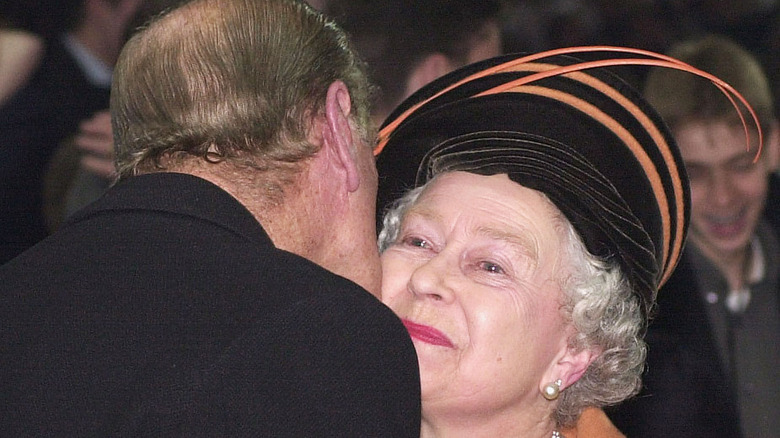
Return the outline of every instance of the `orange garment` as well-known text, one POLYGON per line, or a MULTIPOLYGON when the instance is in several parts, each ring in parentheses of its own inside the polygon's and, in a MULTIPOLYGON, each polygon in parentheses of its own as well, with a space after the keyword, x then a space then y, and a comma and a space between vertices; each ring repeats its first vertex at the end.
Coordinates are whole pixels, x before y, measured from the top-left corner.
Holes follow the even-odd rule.
POLYGON ((586 408, 582 413, 576 424, 573 428, 565 429, 561 432, 564 438, 626 438, 611 422, 606 415, 601 409, 593 408, 586 408))

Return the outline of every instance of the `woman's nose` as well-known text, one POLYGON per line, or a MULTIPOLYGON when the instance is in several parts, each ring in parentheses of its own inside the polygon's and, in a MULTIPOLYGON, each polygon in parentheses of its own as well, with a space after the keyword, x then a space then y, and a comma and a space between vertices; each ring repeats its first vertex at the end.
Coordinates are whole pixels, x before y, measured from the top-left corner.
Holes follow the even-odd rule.
POLYGON ((416 268, 411 275, 408 285, 408 290, 421 299, 430 299, 439 302, 450 302, 454 297, 455 292, 453 285, 457 270, 457 265, 455 261, 449 259, 447 253, 439 253, 416 268))

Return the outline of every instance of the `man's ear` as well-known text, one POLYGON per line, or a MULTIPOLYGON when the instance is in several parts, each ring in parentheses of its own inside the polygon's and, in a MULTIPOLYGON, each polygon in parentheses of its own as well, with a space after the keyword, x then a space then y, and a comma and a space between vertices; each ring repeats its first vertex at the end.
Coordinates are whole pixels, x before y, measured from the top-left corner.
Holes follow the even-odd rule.
POLYGON ((335 81, 328 88, 325 105, 325 123, 323 127, 323 142, 322 147, 331 159, 333 165, 344 173, 348 190, 352 192, 356 191, 360 184, 360 175, 357 160, 357 155, 354 148, 352 127, 350 123, 351 107, 351 98, 346 85, 340 81, 335 81))

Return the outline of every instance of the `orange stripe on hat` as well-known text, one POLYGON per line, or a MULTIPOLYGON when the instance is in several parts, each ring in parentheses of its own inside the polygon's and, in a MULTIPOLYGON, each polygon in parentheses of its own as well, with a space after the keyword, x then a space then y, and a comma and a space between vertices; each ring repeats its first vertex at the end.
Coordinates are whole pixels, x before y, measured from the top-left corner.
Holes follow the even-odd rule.
MULTIPOLYGON (((654 164, 640 144, 623 126, 593 105, 564 92, 531 86, 514 85, 518 80, 477 94, 477 96, 493 94, 499 92, 529 92, 557 99, 568 104, 597 119, 610 128, 629 147, 643 167, 652 185, 662 213, 664 236, 663 283, 667 280, 682 251, 684 230, 684 218, 682 217, 684 209, 684 198, 682 184, 677 167, 668 144, 656 125, 651 121, 643 111, 621 93, 595 77, 576 71, 564 74, 564 76, 588 85, 608 96, 621 105, 636 118, 655 142, 670 170, 674 192, 674 200, 678 214, 676 221, 674 244, 670 253, 671 240, 671 220, 669 216, 668 201, 661 179, 654 164)), ((558 66, 547 64, 528 63, 523 65, 524 71, 547 71, 558 66)))
POLYGON ((682 70, 711 81, 730 101, 742 121, 748 146, 750 142, 750 131, 740 103, 748 110, 758 130, 759 154, 764 137, 757 116, 745 98, 724 81, 670 57, 642 50, 605 46, 559 49, 531 55, 508 55, 465 66, 423 87, 399 106, 382 127, 375 152, 380 173, 379 205, 385 206, 410 187, 420 185, 440 172, 457 170, 506 173, 517 183, 547 194, 571 222, 593 254, 618 262, 647 306, 651 305, 658 287, 668 279, 681 256, 687 231, 690 200, 684 166, 670 132, 661 119, 634 89, 604 68, 614 66, 652 66, 682 70), (567 55, 588 52, 617 52, 628 57, 587 62, 567 55))
MULTIPOLYGON (((555 99, 577 109, 596 120, 609 129, 627 146, 644 170, 650 182, 662 216, 664 239, 664 266, 668 261, 671 231, 668 200, 659 174, 653 162, 639 142, 623 125, 594 105, 568 93, 538 86, 531 86, 525 85, 506 90, 504 92, 513 92, 533 94, 555 99)), ((680 197, 683 191, 680 187, 680 197)), ((488 92, 480 94, 492 94, 488 92)), ((682 203, 680 207, 682 212, 682 203)))
MULTIPOLYGON (((516 67, 536 60, 558 55, 599 52, 612 52, 643 55, 652 59, 611 59, 580 63, 569 66, 559 67, 520 79, 518 85, 570 72, 610 66, 631 65, 658 66, 685 71, 709 80, 723 92, 735 108, 744 126, 746 137, 746 142, 749 149, 749 130, 743 114, 733 98, 735 97, 746 106, 758 130, 759 144, 756 160, 760 154, 763 144, 763 135, 757 115, 745 98, 727 83, 712 75, 674 58, 654 52, 638 49, 610 46, 585 46, 550 50, 514 59, 505 63, 488 68, 454 83, 428 98, 412 106, 395 119, 385 124, 380 131, 378 142, 374 150, 374 155, 379 155, 386 144, 389 136, 406 118, 428 102, 470 81, 505 71, 520 71, 516 67)), ((511 87, 510 83, 505 86, 511 87)))

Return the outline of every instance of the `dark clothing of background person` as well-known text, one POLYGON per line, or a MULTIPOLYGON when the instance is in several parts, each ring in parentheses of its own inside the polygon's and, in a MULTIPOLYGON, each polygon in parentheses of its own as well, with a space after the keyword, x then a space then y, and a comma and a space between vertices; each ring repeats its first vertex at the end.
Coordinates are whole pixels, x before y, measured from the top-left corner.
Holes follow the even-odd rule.
POLYGON ((778 319, 780 315, 780 284, 777 279, 780 268, 780 251, 776 233, 768 223, 759 223, 756 234, 764 255, 764 274, 761 280, 751 285, 751 300, 742 314, 734 314, 726 308, 724 292, 728 288, 715 267, 691 246, 687 248, 680 264, 668 283, 659 291, 655 318, 650 324, 646 338, 648 345, 647 369, 643 377, 643 390, 639 395, 609 412, 611 419, 619 429, 632 438, 680 437, 747 438, 770 436, 776 431, 771 425, 777 418, 753 418, 759 410, 756 404, 766 407, 763 412, 776 411, 780 397, 778 390, 778 319))
POLYGON ((109 103, 109 88, 95 85, 89 80, 59 37, 45 41, 45 53, 37 70, 24 87, 13 95, 0 109, 0 264, 6 262, 45 237, 47 232, 43 211, 43 180, 50 157, 64 140, 77 132, 79 122, 96 112, 107 108, 109 103))
POLYGON ((297 255, 276 248, 252 214, 226 192, 200 178, 171 172, 137 176, 116 185, 102 198, 70 218, 57 233, 0 268, 0 353, 0 431, 7 436, 153 436, 418 437, 420 424, 419 378, 415 350, 403 325, 392 312, 361 287, 297 255), (79 247, 79 257, 72 257, 74 245, 79 247))
POLYGON ((766 219, 779 234, 780 232, 780 175, 777 170, 768 177, 768 190, 765 207, 764 216, 766 219))

